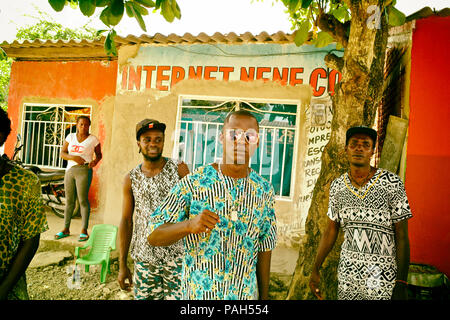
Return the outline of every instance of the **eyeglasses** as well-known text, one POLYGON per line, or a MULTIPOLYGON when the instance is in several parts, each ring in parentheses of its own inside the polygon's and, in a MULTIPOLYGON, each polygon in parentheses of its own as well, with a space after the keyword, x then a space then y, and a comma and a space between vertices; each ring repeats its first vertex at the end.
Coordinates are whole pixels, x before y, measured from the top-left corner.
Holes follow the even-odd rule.
POLYGON ((255 144, 258 142, 259 136, 258 132, 257 131, 253 129, 249 129, 245 131, 241 129, 226 129, 226 136, 227 140, 232 141, 237 141, 241 139, 244 134, 245 142, 251 144, 255 144))

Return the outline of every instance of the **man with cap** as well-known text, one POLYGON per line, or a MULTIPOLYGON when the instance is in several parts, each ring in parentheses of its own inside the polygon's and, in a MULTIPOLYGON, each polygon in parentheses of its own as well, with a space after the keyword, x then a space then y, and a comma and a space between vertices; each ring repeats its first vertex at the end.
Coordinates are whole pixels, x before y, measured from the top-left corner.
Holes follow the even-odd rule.
POLYGON ((181 242, 165 247, 154 247, 149 245, 146 238, 149 215, 154 211, 165 198, 172 187, 183 177, 189 173, 187 165, 162 156, 163 151, 166 125, 156 120, 150 119, 144 119, 136 125, 136 137, 138 149, 143 157, 143 162, 130 171, 125 177, 123 188, 123 201, 122 216, 119 228, 119 269, 118 281, 121 288, 129 292, 134 283, 134 296, 136 300, 147 300, 180 299, 181 295, 180 283, 183 248, 181 242), (134 275, 132 278, 130 270, 127 265, 127 259, 129 250, 134 261, 134 275))
POLYGON ((370 161, 373 155, 377 137, 377 132, 369 127, 358 126, 347 129, 345 150, 350 169, 331 183, 329 196, 328 217, 328 225, 320 241, 309 284, 311 291, 320 299, 322 298, 319 287, 320 279, 319 269, 334 245, 341 227, 344 232, 344 241, 341 249, 338 270, 338 300, 382 300, 407 298, 407 279, 410 255, 407 220, 412 216, 404 186, 399 176, 384 169, 372 167, 370 161))

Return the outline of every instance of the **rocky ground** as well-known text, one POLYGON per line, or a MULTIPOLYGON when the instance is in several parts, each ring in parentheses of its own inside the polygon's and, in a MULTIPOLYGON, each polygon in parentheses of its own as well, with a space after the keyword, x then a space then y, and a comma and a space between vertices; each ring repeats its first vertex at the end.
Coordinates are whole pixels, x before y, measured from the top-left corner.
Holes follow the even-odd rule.
POLYGON ((40 247, 32 262, 26 272, 28 291, 31 300, 128 300, 132 299, 132 294, 121 290, 117 282, 118 268, 118 263, 117 254, 112 254, 111 265, 111 274, 107 274, 106 281, 103 285, 100 281, 100 273, 101 265, 90 266, 89 272, 85 272, 84 265, 78 265, 77 269, 78 273, 73 274, 74 266, 74 248, 69 245, 58 247, 51 241, 41 241, 40 247))
MULTIPOLYGON (((73 256, 74 248, 69 246, 56 248, 52 241, 45 242, 41 242, 39 250, 26 272, 29 297, 33 300, 129 300, 133 299, 133 294, 121 290, 117 282, 118 268, 118 263, 117 254, 112 254, 111 265, 111 274, 107 275, 105 284, 100 282, 100 266, 91 266, 88 273, 84 271, 84 266, 78 266, 78 274, 73 274, 74 262, 73 256), (48 259, 51 260, 43 262, 48 259)), ((281 275, 272 274, 270 284, 270 298, 275 300, 284 299, 287 290, 286 283, 287 279, 281 275)))

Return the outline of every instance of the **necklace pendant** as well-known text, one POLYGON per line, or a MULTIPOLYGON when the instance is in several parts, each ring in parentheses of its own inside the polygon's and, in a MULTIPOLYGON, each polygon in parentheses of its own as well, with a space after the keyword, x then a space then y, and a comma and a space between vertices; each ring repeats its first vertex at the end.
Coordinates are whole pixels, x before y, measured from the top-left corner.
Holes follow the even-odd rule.
POLYGON ((235 210, 234 209, 231 213, 231 220, 233 221, 237 221, 238 219, 238 212, 235 210))

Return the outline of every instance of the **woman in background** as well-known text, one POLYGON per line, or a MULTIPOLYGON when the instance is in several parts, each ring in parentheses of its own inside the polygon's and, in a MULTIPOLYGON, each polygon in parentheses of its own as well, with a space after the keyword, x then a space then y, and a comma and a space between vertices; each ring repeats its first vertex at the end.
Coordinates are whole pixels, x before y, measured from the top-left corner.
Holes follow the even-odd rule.
POLYGON ((70 235, 70 224, 72 215, 75 207, 76 199, 78 198, 82 220, 82 229, 79 237, 79 241, 86 241, 89 237, 87 232, 90 212, 90 206, 88 198, 89 189, 92 179, 92 168, 95 167, 102 157, 100 142, 97 137, 89 133, 90 123, 90 117, 82 115, 77 118, 76 125, 76 133, 71 133, 67 136, 61 151, 61 158, 67 161, 67 165, 64 182, 65 186, 66 201, 65 214, 65 225, 63 230, 55 235, 55 239, 60 239, 70 235))

